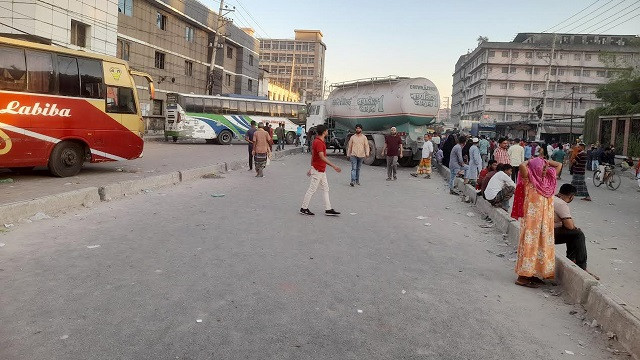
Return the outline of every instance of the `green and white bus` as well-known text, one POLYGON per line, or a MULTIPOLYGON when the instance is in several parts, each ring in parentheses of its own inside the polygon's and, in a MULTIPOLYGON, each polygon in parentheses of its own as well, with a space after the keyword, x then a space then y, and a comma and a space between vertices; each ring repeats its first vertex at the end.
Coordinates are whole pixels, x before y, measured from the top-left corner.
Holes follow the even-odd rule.
MULTIPOLYGON (((204 139, 208 143, 229 144, 235 139, 243 139, 250 126, 251 121, 270 123, 275 130, 279 123, 284 123, 286 132, 286 140, 289 145, 294 143, 298 124, 305 124, 306 104, 299 103, 265 100, 257 98, 249 98, 171 93, 167 95, 167 108, 165 122, 165 140, 170 138, 175 142, 179 139, 204 139)), ((274 141, 278 138, 274 135, 274 141)))

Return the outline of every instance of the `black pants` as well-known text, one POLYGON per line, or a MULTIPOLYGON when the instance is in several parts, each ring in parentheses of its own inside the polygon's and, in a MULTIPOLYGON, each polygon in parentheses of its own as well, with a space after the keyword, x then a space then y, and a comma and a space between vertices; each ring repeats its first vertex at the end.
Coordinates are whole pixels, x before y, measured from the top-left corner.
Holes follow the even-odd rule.
POLYGON ((251 146, 248 147, 249 157, 249 170, 252 170, 253 168, 253 154, 252 156, 253 147, 251 146))
POLYGON ((519 172, 519 166, 515 167, 513 167, 512 173, 511 177, 513 181, 517 183, 517 179, 519 172))
POLYGON ((587 266, 587 252, 584 233, 579 229, 570 230, 563 227, 554 229, 555 244, 566 244, 567 247, 566 256, 569 260, 573 261, 582 269, 586 270, 587 266))

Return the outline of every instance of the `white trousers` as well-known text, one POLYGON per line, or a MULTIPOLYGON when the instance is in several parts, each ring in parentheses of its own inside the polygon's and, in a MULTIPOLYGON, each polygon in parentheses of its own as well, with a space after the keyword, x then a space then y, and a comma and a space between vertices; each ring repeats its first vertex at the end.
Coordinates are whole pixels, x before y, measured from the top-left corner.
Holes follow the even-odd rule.
POLYGON ((319 185, 323 191, 323 195, 325 206, 325 210, 329 210, 333 208, 330 203, 329 192, 329 187, 327 179, 325 172, 319 172, 313 168, 311 171, 311 178, 309 187, 305 195, 302 205, 302 209, 308 209, 312 197, 316 191, 319 185))

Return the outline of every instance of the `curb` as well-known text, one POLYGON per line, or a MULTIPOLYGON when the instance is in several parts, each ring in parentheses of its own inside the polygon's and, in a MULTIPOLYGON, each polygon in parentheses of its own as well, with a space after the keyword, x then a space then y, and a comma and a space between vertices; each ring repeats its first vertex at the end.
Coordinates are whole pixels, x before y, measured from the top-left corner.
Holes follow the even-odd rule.
MULTIPOLYGON (((45 213, 54 214, 67 209, 84 206, 89 207, 102 201, 111 201, 135 195, 148 190, 167 186, 176 185, 182 182, 199 179, 204 175, 214 173, 222 173, 243 168, 247 165, 247 160, 234 160, 228 162, 171 172, 170 173, 114 183, 98 187, 90 187, 7 204, 0 205, 0 224, 11 223, 22 220, 41 212, 45 213)), ((298 147, 281 151, 274 154, 273 159, 279 159, 289 155, 302 153, 302 147, 298 147)))
MULTIPOLYGON (((564 293, 564 298, 571 303, 580 304, 586 309, 587 315, 596 320, 606 331, 610 331, 617 335, 618 340, 636 360, 640 360, 640 320, 624 308, 624 302, 615 298, 602 284, 565 257, 556 253, 555 279, 562 288, 564 293)), ((475 199, 476 207, 478 211, 490 217, 495 224, 496 229, 502 231, 509 243, 516 246, 519 242, 520 223, 514 220, 503 210, 492 206, 488 201, 481 197, 477 197, 476 191, 472 186, 464 184, 462 179, 455 179, 454 185, 464 196, 470 199, 475 199)), ((441 165, 439 170, 444 179, 448 180, 450 172, 448 168, 441 165)))

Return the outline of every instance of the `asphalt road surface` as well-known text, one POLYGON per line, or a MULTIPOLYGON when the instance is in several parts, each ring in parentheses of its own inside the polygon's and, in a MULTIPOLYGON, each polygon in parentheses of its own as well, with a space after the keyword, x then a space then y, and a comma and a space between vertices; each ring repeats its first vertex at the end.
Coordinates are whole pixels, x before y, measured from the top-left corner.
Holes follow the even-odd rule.
POLYGON ((599 329, 583 325, 580 308, 566 305, 557 294, 561 288, 530 289, 516 286, 511 255, 500 258, 494 254, 506 251, 500 234, 480 227, 484 221, 456 198, 445 193, 445 183, 439 178, 418 181, 402 168, 397 182, 385 182, 385 168, 363 167, 362 187, 348 187, 348 169, 339 174, 328 172, 334 208, 344 212, 340 217, 324 217, 320 192, 310 203, 316 217, 297 214, 307 185, 308 155, 304 154, 274 162, 260 179, 247 170, 228 173, 224 178, 200 180, 26 224, 21 223, 0 235, 0 320, 0 359, 489 359, 621 359, 607 351, 608 342, 599 329))

